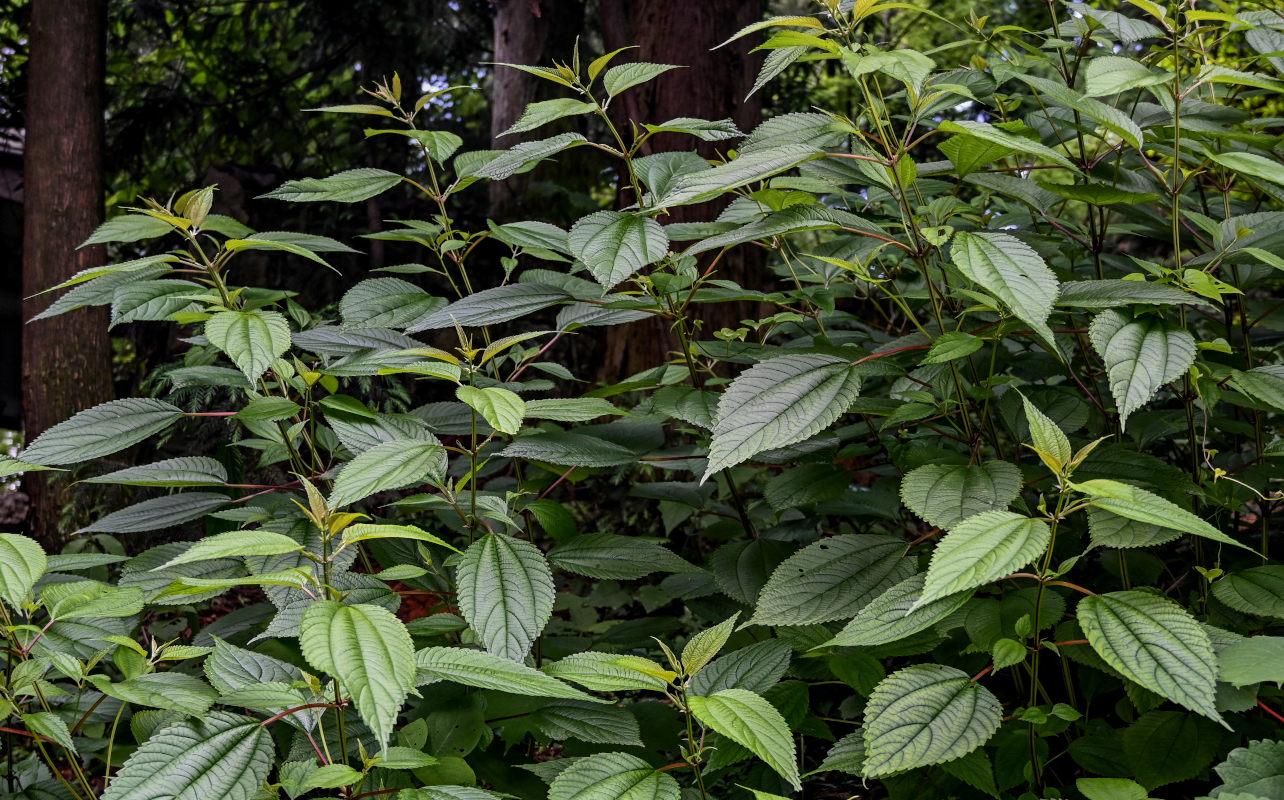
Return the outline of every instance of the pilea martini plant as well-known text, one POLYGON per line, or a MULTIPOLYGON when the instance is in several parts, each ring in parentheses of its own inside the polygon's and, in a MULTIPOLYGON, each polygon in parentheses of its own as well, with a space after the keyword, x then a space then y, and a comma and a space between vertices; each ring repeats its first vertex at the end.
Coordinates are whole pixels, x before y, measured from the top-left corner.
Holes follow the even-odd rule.
POLYGON ((1284 377, 1278 295, 1284 264, 1284 165, 1280 162, 1284 15, 1243 3, 1049 3, 1044 31, 945 18, 957 41, 933 53, 886 49, 865 33, 868 17, 901 5, 831 0, 810 15, 768 19, 738 33, 765 36, 760 88, 786 68, 843 76, 851 105, 775 116, 745 135, 727 120, 635 120, 621 128, 608 108, 618 95, 676 67, 610 55, 551 66, 514 66, 560 86, 565 96, 532 104, 509 133, 530 139, 503 150, 461 153, 457 136, 415 127, 429 96, 410 102, 395 79, 371 90, 371 103, 327 110, 375 118, 368 135, 406 136, 425 156, 412 177, 367 168, 289 182, 266 197, 287 202, 360 202, 386 191, 420 191, 435 210, 428 220, 400 219, 372 237, 420 249, 422 259, 356 283, 331 318, 302 308, 285 290, 235 285, 239 254, 274 249, 319 263, 350 246, 315 234, 255 231, 211 212, 213 186, 115 216, 89 241, 131 243, 143 256, 75 275, 45 315, 110 304, 114 324, 150 319, 178 325, 189 349, 157 379, 157 396, 109 401, 46 431, 4 469, 71 468, 87 482, 137 488, 153 495, 93 521, 58 555, 19 535, 1 534, 3 789, 15 797, 76 799, 323 797, 598 800, 818 797, 1284 798, 1284 636, 1284 567, 1276 564, 1284 377), (466 230, 451 214, 456 196, 485 181, 500 181, 575 147, 593 147, 619 181, 616 203, 565 226, 530 220, 466 230), (612 386, 577 383, 557 343, 657 319, 675 342, 669 358, 612 386), (723 255, 750 246, 770 256, 750 288, 719 275, 723 255), (124 555, 130 535, 202 522, 205 535, 124 555), (710 308, 750 300, 771 313, 713 331, 710 308), (226 425, 216 453, 184 452, 182 430, 226 425), (666 211, 716 200, 723 210, 708 223, 671 223, 666 211), (129 449, 168 457, 111 470, 103 459, 129 449), (652 152, 657 133, 684 135, 688 149, 652 152), (582 130, 531 139, 544 124, 589 122, 582 130), (435 401, 408 409, 393 402, 411 387, 435 401))

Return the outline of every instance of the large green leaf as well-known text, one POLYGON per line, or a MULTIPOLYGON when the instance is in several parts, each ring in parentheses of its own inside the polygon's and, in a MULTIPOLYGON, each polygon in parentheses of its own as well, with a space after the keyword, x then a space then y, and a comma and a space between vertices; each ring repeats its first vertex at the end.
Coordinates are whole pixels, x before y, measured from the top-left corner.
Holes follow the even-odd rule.
POLYGON ((668 238, 660 224, 651 218, 628 212, 602 211, 582 218, 571 228, 568 239, 571 252, 586 265, 596 280, 608 291, 645 267, 658 261, 665 256, 668 248, 668 238))
POLYGON ((839 418, 856 399, 861 383, 860 376, 848 359, 835 356, 810 354, 782 356, 765 360, 740 374, 725 391, 720 399, 704 480, 718 471, 740 463, 763 451, 795 444, 819 433, 839 418))
POLYGON ((47 584, 40 590, 40 598, 52 618, 62 621, 87 618, 115 618, 132 616, 142 611, 143 595, 139 588, 111 586, 94 580, 82 580, 47 584))
POLYGON ((209 797, 224 800, 250 800, 259 794, 273 765, 275 750, 271 734, 257 720, 225 712, 212 712, 197 720, 184 719, 164 726, 138 748, 109 782, 101 800, 204 800, 209 797))
POLYGON ((731 190, 775 176, 820 155, 822 151, 805 145, 791 144, 754 151, 712 169, 687 174, 680 178, 669 193, 655 201, 658 207, 672 207, 702 202, 723 194, 731 190))
POLYGON ((128 468, 84 479, 85 483, 97 483, 130 486, 160 487, 173 488, 204 486, 218 486, 227 483, 228 475, 222 464, 213 458, 196 456, 175 458, 128 468))
POLYGON ((1212 154, 1211 158, 1219 164, 1237 173, 1278 184, 1284 184, 1284 177, 1281 173, 1279 160, 1257 154, 1244 152, 1228 152, 1217 154, 1212 154))
POLYGON ((170 319, 173 314, 182 311, 199 311, 199 305, 192 301, 191 296, 204 293, 205 289, 198 284, 189 281, 175 280, 140 281, 128 282, 114 291, 111 306, 110 328, 132 321, 161 321, 170 319))
POLYGON ((898 671, 879 683, 866 706, 863 730, 866 748, 863 775, 868 778, 877 778, 953 760, 971 752, 988 740, 999 729, 1002 713, 1000 703, 994 695, 962 671, 939 664, 918 664, 898 671))
POLYGON ((309 202, 324 201, 353 203, 363 201, 382 193, 403 181, 402 176, 377 168, 356 168, 323 178, 306 178, 287 182, 274 190, 259 197, 271 198, 292 202, 309 202))
POLYGON ((481 651, 449 647, 430 647, 419 651, 417 655, 418 671, 421 677, 449 681, 464 685, 522 695, 602 702, 544 673, 520 663, 481 651))
POLYGON ((554 431, 523 436, 507 446, 500 455, 569 466, 598 467, 612 467, 635 463, 639 454, 617 443, 583 433, 554 431))
POLYGON ((862 728, 858 728, 837 741, 830 749, 823 762, 813 772, 838 771, 860 777, 862 773, 865 756, 864 732, 862 728))
POLYGON ((793 652, 792 646, 780 639, 768 639, 726 654, 712 661, 689 682, 689 691, 694 694, 708 696, 724 689, 737 688, 761 693, 766 691, 781 679, 789 666, 793 652))
POLYGON ((1121 429, 1125 426, 1129 415, 1150 400, 1162 386, 1184 375, 1193 362, 1196 352, 1195 338, 1184 328, 1153 316, 1137 318, 1120 310, 1106 310, 1095 318, 1089 330, 1090 341, 1106 365, 1112 393, 1120 416, 1121 429))
POLYGON ((957 610, 973 595, 967 590, 944 596, 920 606, 918 604, 927 574, 917 574, 893 586, 865 607, 831 640, 823 646, 873 646, 893 642, 918 632, 942 620, 957 610))
POLYGON ((536 709, 531 716, 531 720, 546 735, 555 740, 575 739, 596 744, 615 744, 627 746, 642 746, 638 722, 635 716, 627 709, 616 706, 576 700, 554 700, 536 709))
POLYGON ((1124 757, 1130 765, 1136 778, 1149 789, 1194 778, 1203 773, 1222 749, 1226 738, 1224 732, 1215 724, 1199 716, 1180 711, 1158 710, 1144 714, 1124 730, 1121 737, 1124 757))
POLYGON ((689 697, 688 703, 693 714, 701 724, 745 747, 765 762, 797 790, 802 790, 797 763, 797 753, 790 729, 778 710, 759 695, 744 689, 726 689, 705 697, 689 697))
POLYGON ((1224 783, 1217 789, 1217 797, 1228 800, 1284 800, 1284 741, 1268 739, 1263 739, 1235 749, 1230 752, 1225 761, 1213 768, 1224 783))
POLYGON ((193 676, 175 672, 163 672, 138 675, 114 684, 107 675, 98 674, 89 676, 89 681, 100 691, 109 696, 135 705, 181 712, 186 715, 199 717, 204 716, 218 697, 218 693, 201 680, 193 676))
POLYGON ((549 100, 531 103, 524 110, 519 118, 499 136, 504 136, 536 129, 559 119, 592 113, 597 109, 594 104, 570 98, 558 98, 549 100))
POLYGON ((1272 683, 1278 687, 1284 684, 1284 637, 1272 636, 1250 636, 1241 638, 1223 647, 1217 652, 1218 674, 1219 679, 1236 687, 1241 687, 1261 683, 1272 683))
POLYGON ((215 314, 206 322, 204 331, 211 344, 223 351, 244 374, 251 383, 256 382, 275 360, 289 348, 291 341, 289 325, 285 317, 278 312, 257 309, 250 311, 226 311, 215 314))
POLYGON ((549 675, 572 681, 592 690, 607 692, 642 690, 663 690, 666 686, 666 679, 658 675, 663 669, 650 669, 652 662, 634 657, 616 654, 590 651, 572 654, 559 661, 544 665, 541 670, 549 675))
POLYGON ((679 785, 671 775, 656 771, 651 765, 634 755, 616 752, 605 752, 579 759, 556 777, 550 785, 548 800, 679 800, 681 793, 679 785))
POLYGON ((509 390, 499 387, 478 388, 467 385, 462 385, 457 388, 456 395, 459 400, 469 406, 482 416, 495 430, 511 435, 516 434, 520 429, 525 413, 525 404, 521 397, 509 390))
POLYGON ((17 456, 22 460, 42 465, 62 465, 95 459, 120 451, 164 430, 184 415, 182 409, 168 403, 150 398, 128 398, 108 402, 80 412, 44 432, 22 452, 17 456))
POLYGON ((437 442, 411 439, 387 442, 375 446, 356 456, 341 469, 336 479, 328 501, 330 507, 336 509, 356 502, 378 492, 431 483, 441 483, 445 478, 447 462, 445 449, 437 442))
POLYGON ((946 120, 937 127, 939 131, 949 133, 956 133, 978 138, 1016 151, 1039 156, 1069 169, 1075 169, 1074 164, 1064 154, 1043 145, 1037 141, 1001 129, 988 123, 968 120, 946 120))
POLYGON ((25 536, 0 532, 0 598, 17 610, 39 578, 44 574, 47 564, 47 557, 42 547, 32 539, 25 536))
POLYGON ((950 530, 936 547, 926 577, 922 593, 913 607, 917 609, 935 601, 989 583, 1030 564, 1045 551, 1051 541, 1051 530, 1046 523, 1007 511, 990 511, 968 518, 950 530))
POLYGON ((1087 508, 1087 515, 1091 540, 1094 546, 1124 548, 1146 547, 1166 543, 1181 536, 1180 532, 1166 527, 1138 521, 1114 514, 1096 506, 1087 508))
POLYGON ((1074 488, 1088 496, 1092 504, 1113 514, 1137 521, 1175 530, 1253 551, 1215 528, 1200 517, 1146 490, 1108 479, 1095 479, 1076 484, 1074 488))
POLYGON ((1054 336, 1047 322, 1058 294, 1058 280, 1036 250, 1010 234, 1000 232, 960 233, 955 235, 950 251, 951 260, 964 275, 995 296, 1012 313, 1027 324, 1056 352, 1054 336))
POLYGON ((229 496, 212 492, 187 492, 159 497, 133 504, 98 519, 78 532, 130 533, 170 528, 198 519, 232 501, 229 496))
MULTIPOLYGON (((584 144, 586 140, 582 135, 575 133, 563 133, 544 139, 520 144, 512 147, 474 171, 470 177, 484 178, 492 180, 503 180, 514 174, 564 150, 584 144)), ((456 166, 460 162, 457 157, 456 166)))
POLYGON ((1005 461, 990 461, 979 465, 925 465, 906 474, 902 481, 900 491, 902 501, 915 513, 932 525, 941 528, 949 528, 973 515, 986 511, 1005 509, 1019 494, 1023 480, 1019 469, 1005 461))
POLYGON ((98 227, 89 238, 79 245, 78 249, 97 244, 124 242, 131 242, 160 237, 172 231, 173 227, 166 221, 140 213, 125 213, 108 220, 98 227))
POLYGON ((237 530, 206 537, 194 543, 183 553, 173 558, 156 569, 164 569, 181 564, 230 557, 265 555, 276 555, 300 551, 304 548, 300 543, 286 535, 265 530, 237 530))
POLYGON ((386 747, 393 732, 399 711, 415 682, 416 669, 413 642, 403 623, 385 608, 368 604, 347 606, 337 601, 319 601, 309 606, 302 619, 299 636, 302 653, 312 667, 335 677, 352 697, 357 710, 378 741, 381 749, 386 747))
POLYGON ((549 553, 549 562, 559 568, 592 578, 612 580, 632 580, 660 571, 674 572, 693 571, 692 565, 659 544, 637 538, 605 533, 578 535, 560 544, 549 553))
POLYGON ((385 277, 364 280, 354 286, 342 296, 339 308, 345 328, 403 328, 447 305, 446 300, 429 294, 413 284, 398 278, 385 277))
POLYGON ((1169 284, 1138 280, 1105 279, 1101 280, 1071 281, 1062 284, 1055 304, 1064 307, 1098 309, 1137 305, 1198 305, 1212 308, 1211 304, 1205 299, 1169 284))
POLYGON ((830 621, 849 617, 892 585, 908 577, 912 572, 912 562, 905 558, 906 546, 900 538, 877 535, 855 534, 826 537, 796 553, 777 567, 762 590, 751 622, 762 625, 803 625, 830 621))
POLYGON ((1127 90, 1164 83, 1173 78, 1172 74, 1164 70, 1154 70, 1138 60, 1121 56, 1101 56, 1088 61, 1085 71, 1084 92, 1088 97, 1095 97, 1118 94, 1127 90))
POLYGON ((457 577, 459 609, 490 654, 519 662, 523 661, 551 616, 554 600, 554 588, 550 568, 541 551, 530 542, 503 534, 488 533, 467 549, 460 560, 457 577))
POLYGON ((405 329, 409 333, 425 330, 452 328, 456 325, 466 327, 491 325, 507 322, 569 300, 572 296, 567 290, 545 284, 524 282, 505 285, 476 292, 426 316, 405 329))
POLYGON ((630 88, 650 81, 662 74, 671 70, 684 68, 677 65, 661 64, 642 62, 632 62, 613 67, 607 70, 603 77, 603 85, 608 95, 613 97, 630 88))
POLYGON ((1126 114, 1113 106, 1083 95, 1062 83, 1033 75, 1017 70, 1015 77, 1023 81, 1038 92, 1071 109, 1099 123, 1107 130, 1121 138, 1135 149, 1141 149, 1143 134, 1141 128, 1126 114))
POLYGON ((1221 602, 1238 611, 1249 614, 1284 619, 1284 566, 1266 565, 1233 572, 1212 584, 1213 595, 1221 602))
POLYGON ((1082 598, 1077 608, 1078 621, 1094 650, 1112 667, 1134 682, 1168 699, 1218 722, 1222 720, 1216 708, 1215 693, 1217 666, 1211 642, 1203 627, 1184 609, 1165 597, 1134 590, 1082 598))

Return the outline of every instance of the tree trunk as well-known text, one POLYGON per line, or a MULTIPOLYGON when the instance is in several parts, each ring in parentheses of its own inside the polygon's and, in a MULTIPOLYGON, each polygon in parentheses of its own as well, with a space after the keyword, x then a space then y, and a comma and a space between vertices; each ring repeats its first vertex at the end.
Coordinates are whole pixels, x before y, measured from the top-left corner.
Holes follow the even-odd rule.
MULTIPOLYGON (((494 41, 494 62, 527 65, 546 65, 551 60, 570 62, 576 37, 583 28, 583 0, 492 0, 495 10, 493 27, 494 41)), ((492 148, 509 148, 520 139, 499 136, 518 120, 528 103, 551 96, 550 89, 561 89, 554 84, 513 68, 496 66, 493 73, 491 130, 492 148)), ((500 221, 509 220, 521 214, 518 207, 529 180, 523 174, 489 184, 490 217, 500 221)), ((554 135, 547 130, 540 130, 538 136, 554 135)))
MULTIPOLYGON (((32 0, 30 42, 29 85, 25 140, 23 296, 23 317, 28 320, 50 305, 52 295, 32 296, 70 277, 79 270, 101 265, 105 256, 102 246, 75 249, 103 220, 103 99, 105 64, 105 5, 103 0, 32 0)), ((111 399, 112 390, 108 311, 99 306, 24 326, 22 383, 25 435, 28 443, 46 429, 81 410, 111 399)), ((58 527, 62 481, 49 479, 50 472, 35 472, 24 477, 31 500, 30 533, 56 553, 65 538, 58 527)))
MULTIPOLYGON (((761 19, 766 9, 766 0, 601 0, 600 10, 605 51, 636 44, 630 55, 641 61, 686 65, 686 69, 670 71, 652 82, 626 91, 612 103, 615 124, 628 131, 630 122, 660 123, 679 116, 713 119, 732 118, 743 131, 750 131, 760 122, 762 109, 760 94, 746 99, 762 59, 748 55, 749 38, 717 50, 712 49, 743 27, 761 19)), ((666 321, 651 319, 609 329, 599 379, 614 381, 667 360, 678 344, 666 321)), ((753 287, 764 261, 755 248, 739 248, 728 253, 718 265, 718 276, 753 287)), ((758 311, 750 304, 719 304, 703 314, 703 327, 695 338, 710 338, 710 334, 758 311)), ((666 223, 713 220, 727 203, 719 202, 674 208, 662 221, 666 223)), ((646 152, 693 148, 691 137, 665 133, 649 141, 646 152)), ((696 148, 706 159, 715 156, 714 144, 700 142, 696 148)))

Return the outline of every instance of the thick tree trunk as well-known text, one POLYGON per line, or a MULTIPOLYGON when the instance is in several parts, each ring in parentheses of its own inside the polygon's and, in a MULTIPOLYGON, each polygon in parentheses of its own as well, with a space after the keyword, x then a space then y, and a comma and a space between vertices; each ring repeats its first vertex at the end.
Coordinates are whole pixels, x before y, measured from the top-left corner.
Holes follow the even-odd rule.
MULTIPOLYGON (((547 65, 549 61, 570 62, 576 38, 583 26, 583 0, 492 0, 495 10, 493 28, 495 62, 528 65, 547 65)), ((493 73, 491 131, 493 148, 507 148, 522 140, 517 137, 500 137, 516 121, 529 103, 552 96, 549 90, 559 88, 547 81, 509 67, 496 66, 493 73)), ((512 219, 520 214, 518 207, 528 179, 520 175, 489 184, 490 217, 500 221, 512 219)), ((553 135, 552 128, 537 132, 539 136, 553 135)))
MULTIPOLYGON (((747 133, 760 122, 762 109, 759 94, 746 99, 762 59, 748 55, 749 39, 716 50, 712 49, 744 26, 763 18, 766 0, 601 0, 600 6, 605 51, 636 44, 630 56, 642 61, 686 65, 687 69, 671 71, 651 83, 624 92, 612 105, 616 125, 627 131, 630 121, 658 123, 677 117, 720 119, 730 117, 747 133)), ((665 361, 678 345, 669 325, 662 320, 647 320, 609 329, 600 378, 611 382, 665 361)), ((719 264, 718 276, 753 287, 763 264, 760 253, 750 247, 730 251, 719 264)), ((747 304, 721 304, 703 315, 704 328, 696 335, 702 339, 724 326, 732 326, 757 310, 747 304)), ((726 202, 675 208, 662 222, 686 222, 714 219, 726 202)), ((647 152, 693 147, 691 138, 669 133, 651 140, 647 152)), ((697 148, 706 158, 714 156, 714 145, 700 142, 697 148)))
MULTIPOLYGON (((28 99, 24 171, 24 246, 23 269, 24 319, 30 319, 49 305, 53 295, 32 296, 84 269, 103 264, 103 247, 75 248, 103 221, 103 94, 105 63, 105 6, 103 0, 32 0, 28 99)), ((25 433, 28 442, 54 424, 83 409, 108 400, 112 392, 108 312, 100 306, 24 326, 22 382, 25 433)), ((49 548, 59 548, 64 538, 57 525, 62 484, 46 472, 28 473, 25 482, 31 501, 30 532, 49 548)))

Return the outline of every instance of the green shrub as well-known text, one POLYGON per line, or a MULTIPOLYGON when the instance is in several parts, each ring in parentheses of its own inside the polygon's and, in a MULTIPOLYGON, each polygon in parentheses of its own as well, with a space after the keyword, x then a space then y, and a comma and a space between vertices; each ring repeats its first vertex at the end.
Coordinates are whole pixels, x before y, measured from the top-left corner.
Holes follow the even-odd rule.
POLYGON ((584 114, 610 133, 602 142, 568 132, 497 151, 460 153, 456 136, 414 128, 418 109, 396 82, 376 88, 373 104, 333 108, 421 146, 425 168, 414 179, 370 168, 288 183, 267 196, 289 202, 356 202, 409 185, 439 209, 430 220, 403 220, 370 238, 421 245, 427 265, 401 265, 353 286, 329 320, 298 306, 287 292, 232 284, 240 252, 274 249, 318 262, 348 245, 305 233, 257 232, 211 213, 212 186, 111 219, 91 242, 158 242, 142 258, 78 274, 50 313, 110 303, 114 321, 175 321, 191 343, 183 365, 164 376, 172 395, 111 401, 43 433, 6 471, 88 463, 190 425, 226 425, 227 447, 92 476, 90 482, 168 490, 103 517, 81 533, 125 535, 204 521, 206 536, 123 557, 90 545, 52 556, 22 536, 0 535, 0 592, 8 642, 1 696, 9 791, 31 798, 256 798, 274 794, 440 800, 511 796, 585 800, 830 796, 876 791, 895 797, 1141 797, 1166 784, 1238 798, 1280 798, 1280 744, 1284 567, 1275 565, 1284 384, 1277 291, 1284 262, 1284 184, 1278 108, 1284 16, 1245 8, 1049 6, 1054 30, 1031 31, 952 21, 959 43, 930 54, 884 49, 858 33, 875 4, 829 1, 819 15, 768 20, 763 82, 796 62, 836 61, 850 74, 856 106, 774 117, 746 136, 727 121, 679 119, 618 130, 606 108, 613 97, 671 68, 647 63, 519 67, 565 88, 565 97, 531 105, 514 132, 584 114), (573 147, 595 147, 621 176, 619 203, 562 228, 534 220, 465 231, 451 218, 451 200, 474 184, 509 177, 573 147), (670 361, 574 397, 558 341, 651 317, 664 321, 679 345, 670 361), (748 289, 719 276, 718 259, 732 247, 766 248, 771 270, 748 289), (428 382, 446 399, 401 412, 372 400, 372 387, 428 382), (726 150, 715 164, 689 150, 643 155, 656 132, 676 132, 726 150), (701 323, 718 303, 747 300, 773 313, 716 331, 701 323), (715 222, 666 224, 669 208, 729 200, 715 222), (483 286, 483 252, 502 244, 504 283, 483 286), (409 597, 428 615, 395 613, 409 597))

